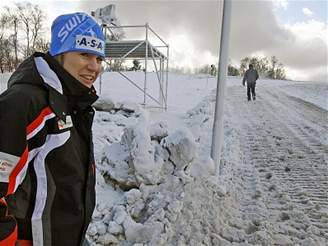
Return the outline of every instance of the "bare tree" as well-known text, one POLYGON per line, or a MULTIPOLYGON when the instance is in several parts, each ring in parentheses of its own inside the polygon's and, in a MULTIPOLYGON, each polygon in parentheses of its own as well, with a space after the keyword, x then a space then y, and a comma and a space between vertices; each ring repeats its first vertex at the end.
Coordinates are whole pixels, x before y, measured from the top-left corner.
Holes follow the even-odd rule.
POLYGON ((3 73, 7 71, 11 71, 14 65, 14 61, 11 50, 11 46, 10 42, 8 38, 5 34, 6 34, 6 29, 8 25, 9 20, 7 17, 9 16, 1 15, 0 20, 0 69, 1 73, 3 73))
POLYGON ((22 28, 26 38, 26 46, 23 52, 24 58, 28 57, 30 55, 35 51, 38 40, 39 39, 41 35, 43 22, 45 18, 45 16, 41 9, 36 5, 32 5, 31 3, 25 2, 23 3, 18 3, 16 4, 17 12, 19 19, 22 24, 22 28))
POLYGON ((271 58, 270 56, 270 60, 266 57, 262 58, 254 57, 248 58, 250 57, 246 57, 242 59, 240 65, 240 69, 241 73, 245 72, 247 69, 249 64, 253 64, 254 68, 257 70, 260 75, 260 76, 267 77, 273 79, 286 79, 285 71, 284 66, 283 64, 279 62, 278 58, 276 56, 272 56, 271 58))
POLYGON ((26 47, 24 51, 24 58, 26 58, 30 53, 30 42, 31 24, 31 18, 29 14, 29 9, 31 9, 31 4, 29 3, 25 3, 19 4, 21 3, 16 3, 17 11, 18 9, 18 14, 19 18, 23 25, 23 29, 25 33, 26 37, 26 43, 27 41, 26 47))
POLYGON ((265 58, 261 58, 259 62, 259 68, 258 68, 259 70, 258 71, 260 75, 261 76, 265 76, 263 77, 267 76, 269 68, 269 62, 267 57, 263 57, 265 58))
POLYGON ((228 76, 239 76, 240 74, 239 69, 234 66, 231 64, 229 64, 228 67, 228 76))
POLYGON ((14 65, 14 60, 10 47, 10 43, 8 39, 4 38, 4 36, 2 32, 1 31, 0 38, 0 69, 1 73, 3 73, 7 71, 11 71, 14 69, 15 63, 14 65))
POLYGON ((4 48, 5 48, 3 52, 4 52, 4 54, 5 60, 4 58, 5 66, 5 70, 8 71, 13 71, 15 68, 15 60, 13 55, 11 51, 11 44, 9 40, 8 39, 4 41, 4 48))
POLYGON ((4 39, 5 41, 4 33, 4 29, 6 25, 6 19, 2 16, 1 15, 0 24, 0 69, 1 73, 4 73, 4 53, 3 55, 4 47, 4 39))
POLYGON ((37 50, 41 52, 45 52, 44 53, 48 51, 49 50, 50 42, 43 38, 39 38, 36 40, 35 47, 34 46, 35 50, 37 50))
POLYGON ((269 72, 268 70, 268 74, 269 78, 276 79, 276 67, 277 69, 278 60, 276 56, 272 56, 270 62, 271 62, 269 72))
POLYGON ((36 51, 37 45, 39 42, 42 46, 43 45, 42 38, 40 38, 42 30, 43 22, 45 18, 45 16, 41 10, 36 4, 34 7, 33 5, 33 11, 31 12, 32 24, 33 26, 31 32, 32 30, 32 49, 34 53, 35 49, 36 51))
POLYGON ((278 63, 277 67, 275 71, 276 79, 285 80, 286 78, 284 66, 282 63, 278 63))
POLYGON ((22 3, 17 3, 15 8, 5 7, 0 16, 0 27, 1 31, 0 36, 0 68, 1 72, 7 71, 11 71, 17 67, 21 60, 27 57, 37 50, 44 52, 48 51, 49 43, 43 36, 43 24, 45 19, 45 15, 41 9, 36 5, 26 2, 22 3))
MULTIPOLYGON (((13 12, 12 11, 10 7, 5 6, 4 8, 5 10, 1 17, 1 18, 3 21, 4 27, 7 29, 13 29, 13 33, 8 37, 10 44, 9 46, 12 46, 14 50, 14 65, 15 69, 17 67, 19 62, 18 53, 19 46, 18 45, 18 33, 19 25, 20 21, 18 16, 17 13, 13 12)), ((10 49, 12 48, 10 47, 9 47, 10 49)))
POLYGON ((0 67, 1 73, 4 73, 5 69, 5 61, 4 48, 5 44, 4 43, 5 41, 3 37, 3 33, 1 31, 0 36, 0 67))
POLYGON ((243 58, 240 62, 240 73, 243 74, 245 73, 248 68, 248 64, 250 63, 250 58, 248 57, 243 58))

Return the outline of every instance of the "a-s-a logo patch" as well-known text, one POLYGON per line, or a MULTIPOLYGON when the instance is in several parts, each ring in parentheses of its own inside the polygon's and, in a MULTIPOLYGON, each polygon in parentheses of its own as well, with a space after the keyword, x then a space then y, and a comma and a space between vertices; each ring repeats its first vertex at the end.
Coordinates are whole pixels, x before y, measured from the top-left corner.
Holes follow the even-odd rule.
POLYGON ((90 50, 104 53, 105 45, 104 46, 104 41, 95 37, 88 36, 82 35, 77 35, 76 38, 76 48, 82 49, 86 49, 90 50))
POLYGON ((58 127, 59 130, 63 130, 74 126, 73 125, 72 119, 70 115, 67 115, 66 118, 66 122, 60 119, 59 119, 57 123, 58 127))

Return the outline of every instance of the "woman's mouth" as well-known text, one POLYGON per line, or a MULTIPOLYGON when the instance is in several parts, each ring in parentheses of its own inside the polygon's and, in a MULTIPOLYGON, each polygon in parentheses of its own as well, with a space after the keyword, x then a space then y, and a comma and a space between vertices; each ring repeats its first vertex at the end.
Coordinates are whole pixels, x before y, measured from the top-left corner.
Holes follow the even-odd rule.
POLYGON ((85 81, 89 82, 89 83, 94 81, 95 79, 96 78, 92 75, 80 75, 81 78, 85 81))

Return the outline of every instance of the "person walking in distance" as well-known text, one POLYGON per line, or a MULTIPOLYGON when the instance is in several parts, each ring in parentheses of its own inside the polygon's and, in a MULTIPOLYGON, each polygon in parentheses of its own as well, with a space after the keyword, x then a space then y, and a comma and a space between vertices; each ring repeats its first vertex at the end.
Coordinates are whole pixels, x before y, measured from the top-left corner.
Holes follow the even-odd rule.
POLYGON ((251 99, 256 100, 256 91, 255 93, 256 82, 259 77, 257 70, 254 69, 252 64, 249 64, 249 69, 245 72, 242 83, 243 85, 244 86, 245 86, 245 82, 247 82, 247 98, 249 102, 251 99))
POLYGON ((101 28, 93 18, 85 13, 78 12, 58 16, 54 21, 51 28, 51 42, 49 52, 45 53, 36 52, 21 63, 9 80, 7 90, 0 95, 0 246, 80 246, 86 244, 85 236, 95 205, 95 164, 91 130, 95 110, 91 106, 98 98, 93 84, 99 75, 104 57, 105 39, 101 28))

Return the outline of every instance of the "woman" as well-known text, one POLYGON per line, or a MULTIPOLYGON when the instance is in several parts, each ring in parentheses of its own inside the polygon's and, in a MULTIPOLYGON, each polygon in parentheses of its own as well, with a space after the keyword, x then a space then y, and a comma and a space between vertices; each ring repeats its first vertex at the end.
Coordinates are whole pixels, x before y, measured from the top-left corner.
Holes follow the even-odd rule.
POLYGON ((82 245, 85 235, 95 204, 95 169, 91 129, 94 114, 94 110, 90 105, 98 99, 93 84, 101 70, 101 63, 104 57, 104 37, 100 26, 95 22, 93 18, 84 13, 74 13, 60 16, 52 23, 50 51, 46 54, 36 53, 24 61, 13 74, 8 83, 8 88, 0 97, 0 246, 24 245, 43 246, 66 246, 82 245))

